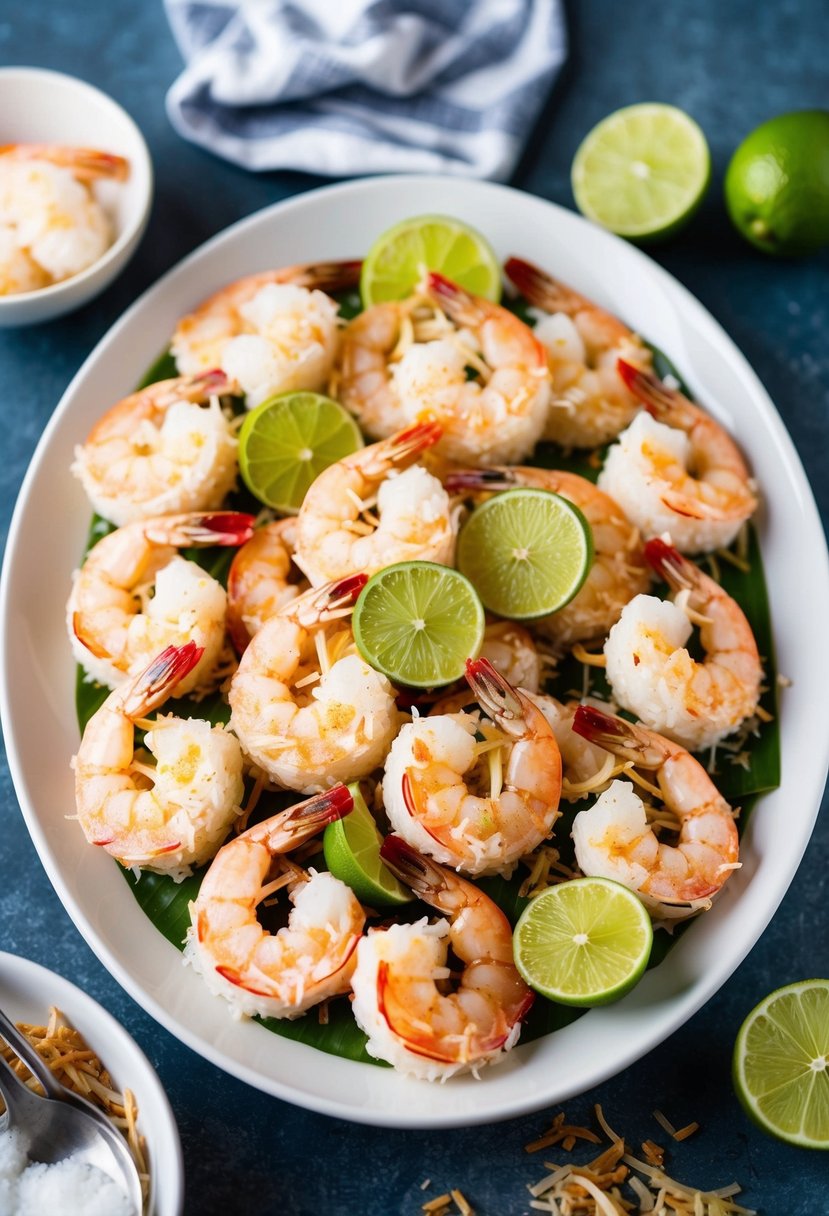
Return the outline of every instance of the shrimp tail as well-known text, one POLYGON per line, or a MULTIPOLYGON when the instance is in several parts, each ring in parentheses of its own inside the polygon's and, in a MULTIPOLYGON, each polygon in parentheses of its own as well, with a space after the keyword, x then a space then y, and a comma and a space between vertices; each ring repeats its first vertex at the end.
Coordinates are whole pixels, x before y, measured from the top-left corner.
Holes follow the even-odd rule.
POLYGON ((609 715, 592 706, 580 705, 575 712, 571 729, 589 741, 625 759, 630 760, 647 769, 656 769, 664 762, 665 756, 652 744, 653 732, 646 732, 624 719, 609 715))
POLYGON ((338 619, 350 614, 369 577, 364 573, 357 573, 311 589, 291 602, 282 609, 281 614, 295 621, 304 628, 311 628, 322 623, 338 619))
POLYGON ((425 281, 425 291, 436 300, 450 317, 457 323, 464 325, 479 325, 484 319, 484 309, 481 302, 460 286, 437 272, 429 272, 425 281))
POLYGON ((281 829, 293 835, 311 836, 330 823, 345 817, 353 808, 353 797, 345 785, 339 784, 292 807, 281 821, 281 829))
POLYGON ((638 398, 649 412, 658 419, 663 419, 672 414, 688 400, 681 393, 668 387, 653 373, 641 369, 619 357, 616 366, 619 374, 626 387, 638 398))
POLYGON ((155 709, 167 699, 174 686, 184 679, 193 669, 202 657, 205 649, 191 640, 183 646, 170 645, 152 660, 149 664, 126 688, 123 700, 123 710, 129 718, 139 717, 155 709))
POLYGON ((506 467, 492 467, 479 469, 458 469, 450 471, 443 479, 444 488, 451 494, 468 490, 479 491, 499 491, 508 489, 519 484, 519 480, 513 471, 506 467))
POLYGON ((398 835, 390 835, 385 838, 380 850, 380 856, 395 876, 406 885, 421 899, 433 906, 438 895, 447 886, 443 870, 437 863, 420 853, 398 835))
POLYGON ((397 433, 389 439, 388 446, 384 445, 383 456, 393 464, 401 464, 438 442, 443 433, 443 428, 438 422, 432 421, 416 424, 397 433))
POLYGON ((466 679, 478 703, 492 718, 501 727, 511 734, 515 733, 523 734, 525 726, 525 712, 524 703, 519 692, 484 658, 466 659, 466 679))
POLYGON ((198 513, 169 517, 162 517, 149 523, 144 532, 149 541, 163 545, 171 544, 180 547, 237 546, 244 544, 252 538, 255 519, 253 515, 241 512, 225 511, 206 514, 198 513))
POLYGON ((319 290, 328 294, 349 289, 359 284, 362 263, 360 259, 312 263, 302 268, 293 281, 297 285, 319 290))
POLYGON ((695 565, 680 554, 677 549, 657 537, 648 541, 643 549, 646 559, 655 572, 676 591, 693 589, 698 581, 699 571, 695 565))
POLYGON ((512 256, 505 263, 504 272, 517 289, 532 305, 542 308, 548 312, 562 311, 567 312, 572 310, 574 303, 583 304, 583 299, 549 275, 525 260, 512 256))

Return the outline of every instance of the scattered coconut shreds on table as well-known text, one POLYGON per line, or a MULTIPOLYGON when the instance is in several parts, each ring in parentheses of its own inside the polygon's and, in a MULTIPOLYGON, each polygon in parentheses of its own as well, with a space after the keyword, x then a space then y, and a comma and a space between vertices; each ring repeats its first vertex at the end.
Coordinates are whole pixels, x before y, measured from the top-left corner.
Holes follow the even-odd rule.
MULTIPOLYGON (((422 1204, 421 1211, 428 1216, 475 1216, 474 1211, 460 1190, 454 1188, 447 1192, 422 1204)), ((425 1185, 429 1185, 428 1181, 425 1185)))
MULTIPOLYGON (((757 1216, 754 1211, 736 1203, 733 1198, 742 1190, 736 1183, 711 1191, 704 1191, 683 1184, 668 1176, 663 1169, 664 1149, 648 1139, 642 1146, 646 1161, 629 1154, 624 1138, 610 1128, 600 1106, 594 1108, 595 1121, 608 1143, 597 1156, 585 1162, 558 1164, 544 1160, 550 1173, 528 1188, 531 1210, 562 1216, 622 1216, 645 1213, 655 1216, 757 1216)), ((564 1151, 570 1151, 579 1139, 602 1146, 602 1137, 590 1129, 567 1124, 564 1112, 559 1112, 547 1133, 524 1147, 528 1153, 559 1144, 564 1151)), ((654 1112, 656 1119, 676 1142, 684 1140, 699 1128, 696 1122, 678 1130, 660 1112, 654 1112)))

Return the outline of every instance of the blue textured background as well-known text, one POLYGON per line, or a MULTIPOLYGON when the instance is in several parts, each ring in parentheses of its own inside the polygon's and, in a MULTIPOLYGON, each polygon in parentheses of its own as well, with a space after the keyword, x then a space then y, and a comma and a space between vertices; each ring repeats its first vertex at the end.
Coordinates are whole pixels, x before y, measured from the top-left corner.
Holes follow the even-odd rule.
MULTIPOLYGON (((829 506, 827 253, 805 262, 773 262, 754 252, 731 231, 721 203, 721 179, 729 154, 750 128, 779 111, 829 105, 826 51, 829 16, 825 0, 758 5, 747 0, 617 4, 585 0, 568 5, 572 57, 522 160, 514 185, 572 207, 568 170, 580 137, 611 109, 640 100, 672 101, 699 120, 712 146, 715 182, 691 228, 654 255, 711 309, 757 369, 795 439, 825 520, 829 506)), ((3 819, 0 841, 0 945, 60 971, 104 1003, 127 1026, 154 1063, 170 1096, 181 1130, 187 1166, 187 1214, 272 1213, 386 1216, 417 1214, 426 1198, 459 1186, 480 1216, 516 1216, 530 1211, 525 1185, 541 1177, 544 1167, 521 1147, 549 1123, 553 1110, 505 1124, 450 1132, 389 1132, 332 1121, 282 1104, 224 1075, 174 1040, 125 995, 87 948, 56 899, 30 843, 4 763, 0 772, 3 819)), ((4 536, 22 475, 48 416, 85 355, 132 300, 180 257, 228 224, 264 205, 319 184, 314 177, 282 172, 254 178, 180 142, 166 122, 162 98, 181 65, 160 4, 77 0, 69 6, 33 0, 0 14, 0 63, 44 66, 80 74, 118 99, 142 126, 155 162, 158 189, 150 228, 132 265, 98 301, 66 319, 26 331, 0 331, 4 458, 0 464, 0 522, 4 536)), ((736 1030, 747 1011, 772 988, 797 979, 829 974, 825 871, 829 825, 824 815, 789 893, 769 929, 733 978, 693 1020, 640 1063, 566 1107, 574 1120, 586 1119, 595 1100, 634 1144, 649 1136, 665 1141, 650 1114, 657 1105, 678 1124, 698 1118, 703 1130, 671 1153, 671 1166, 681 1179, 708 1188, 740 1180, 747 1203, 769 1216, 815 1216, 829 1211, 827 1158, 772 1142, 748 1123, 730 1090, 729 1061, 736 1030)), ((827 654, 824 638, 809 639, 816 657, 827 654)), ((815 731, 825 730, 824 707, 815 706, 815 731)), ((804 554, 802 594, 808 591, 809 553, 804 554)))

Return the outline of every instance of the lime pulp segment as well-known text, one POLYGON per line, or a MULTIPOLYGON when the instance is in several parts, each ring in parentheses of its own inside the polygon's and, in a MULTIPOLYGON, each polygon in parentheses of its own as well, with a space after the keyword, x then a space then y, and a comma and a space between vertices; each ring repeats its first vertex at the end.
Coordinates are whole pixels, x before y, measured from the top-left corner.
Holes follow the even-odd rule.
POLYGON ((768 1132, 791 1143, 805 1147, 829 1149, 829 980, 812 980, 790 985, 773 992, 751 1012, 739 1031, 734 1050, 733 1073, 736 1091, 748 1113, 768 1132))
POLYGON ((571 173, 572 187, 578 208, 589 218, 621 236, 636 237, 666 235, 691 216, 704 194, 710 180, 710 153, 702 130, 687 114, 673 106, 656 103, 642 103, 613 112, 590 131, 576 152, 571 173))
POLYGON ((622 885, 603 878, 590 877, 557 884, 533 898, 520 917, 514 933, 515 960, 520 972, 531 987, 548 998, 567 1005, 588 1006, 604 1004, 619 998, 635 984, 646 968, 652 946, 653 932, 648 912, 635 894, 622 885))
POLYGON ((457 566, 473 583, 487 609, 500 616, 519 620, 536 618, 557 611, 575 596, 588 574, 593 558, 592 532, 581 511, 566 499, 549 491, 532 488, 519 488, 497 494, 475 509, 461 530, 457 551, 457 566))
POLYGON ((361 296, 365 307, 385 301, 405 298, 411 294, 423 276, 424 269, 439 272, 472 293, 497 302, 501 294, 501 271, 497 257, 486 239, 474 229, 454 218, 436 215, 425 215, 406 220, 385 231, 372 247, 364 261, 361 276, 361 296))
POLYGON ((350 887, 359 900, 371 906, 394 906, 411 902, 413 895, 385 865, 380 856, 383 838, 363 798, 358 783, 348 786, 353 798, 353 809, 347 816, 328 825, 323 835, 323 847, 326 863, 331 873, 350 887))
POLYGON ((371 577, 358 599, 352 618, 355 641, 363 657, 395 683, 407 686, 429 688, 449 683, 464 675, 466 658, 477 656, 483 639, 484 621, 483 608, 472 584, 457 570, 429 562, 407 562, 387 567, 371 577))
POLYGON ((337 402, 320 394, 309 392, 290 392, 272 397, 251 411, 243 421, 239 441, 240 470, 245 484, 258 499, 272 508, 290 513, 298 511, 310 485, 324 469, 362 447, 363 443, 359 428, 349 414, 337 402))

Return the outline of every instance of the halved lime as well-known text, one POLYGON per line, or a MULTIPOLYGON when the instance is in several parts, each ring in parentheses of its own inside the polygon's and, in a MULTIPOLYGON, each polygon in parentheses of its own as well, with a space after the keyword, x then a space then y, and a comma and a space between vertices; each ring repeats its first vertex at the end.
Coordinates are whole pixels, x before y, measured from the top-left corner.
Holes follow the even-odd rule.
POLYGON ((415 896, 396 878, 380 858, 380 850, 383 838, 362 796, 358 782, 348 786, 353 799, 353 808, 350 814, 329 824, 323 834, 323 847, 326 863, 331 873, 350 887, 360 901, 372 907, 395 906, 411 902, 415 896))
POLYGON ((625 886, 604 878, 587 877, 562 883, 549 888, 531 900, 519 919, 514 932, 514 948, 516 965, 527 983, 536 991, 553 1001, 572 1006, 597 1006, 617 1000, 633 987, 646 969, 652 945, 653 933, 650 916, 639 898, 625 886))
POLYGON ((576 152, 571 171, 571 181, 577 207, 586 217, 620 235, 640 239, 668 236, 689 219, 700 203, 709 183, 711 164, 708 146, 702 130, 687 114, 673 106, 657 103, 640 103, 613 112, 589 132, 576 152))
POLYGON ((406 298, 423 276, 424 269, 439 272, 472 293, 497 302, 501 295, 501 271, 499 261, 486 239, 473 228, 451 217, 436 215, 424 215, 405 220, 384 232, 376 241, 363 262, 360 289, 364 308, 385 301, 406 298))
POLYGON ((548 615, 560 609, 574 597, 586 578, 593 560, 592 531, 582 512, 571 502, 549 491, 532 488, 515 488, 493 496, 475 509, 460 531, 457 550, 457 565, 474 585, 486 608, 501 617, 518 620, 528 620, 548 615))
POLYGON ((466 577, 454 569, 424 561, 412 561, 386 567, 371 578, 360 595, 352 615, 352 626, 357 646, 366 661, 398 685, 421 688, 429 688, 448 684, 464 675, 466 658, 477 656, 483 639, 484 611, 475 589, 466 577))
POLYGON ((733 1078, 736 1092, 746 1111, 764 1130, 787 1142, 804 1147, 829 1149, 829 979, 816 979, 792 984, 774 991, 754 1008, 741 1027, 736 1040, 733 1059, 733 1078))
POLYGON ((323 470, 363 446, 362 435, 353 418, 336 401, 315 392, 292 391, 269 398, 245 416, 239 435, 239 461, 242 478, 255 497, 268 506, 286 513, 298 512, 309 486, 323 470))

